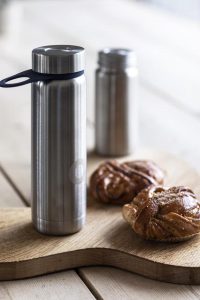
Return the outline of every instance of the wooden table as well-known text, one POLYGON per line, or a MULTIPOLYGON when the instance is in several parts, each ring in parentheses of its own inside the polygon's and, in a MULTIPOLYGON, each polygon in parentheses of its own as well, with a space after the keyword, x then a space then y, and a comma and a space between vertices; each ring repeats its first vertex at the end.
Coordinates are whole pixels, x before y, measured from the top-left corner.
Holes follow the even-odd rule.
MULTIPOLYGON (((138 54, 140 74, 140 96, 139 105, 140 113, 139 126, 140 146, 158 148, 178 155, 186 159, 196 168, 200 168, 200 140, 198 136, 200 129, 200 70, 199 66, 200 58, 200 25, 190 20, 182 19, 138 2, 123 0, 108 0, 94 1, 90 0, 46 1, 35 1, 11 1, 4 13, 4 34, 0 34, 0 44, 1 50, 0 60, 1 78, 31 67, 30 51, 35 47, 47 44, 76 44, 85 46, 87 51, 88 115, 88 149, 93 148, 94 134, 94 72, 96 64, 98 50, 106 46, 134 48, 138 54)), ((135 299, 200 299, 200 288, 196 286, 183 286, 157 282, 123 271, 108 267, 89 267, 57 273, 32 279, 0 283, 0 299, 4 300, 11 299, 135 299)), ((0 90, 0 161, 1 165, 0 182, 0 207, 28 206, 30 202, 30 129, 30 86, 25 86, 12 90, 0 90)))

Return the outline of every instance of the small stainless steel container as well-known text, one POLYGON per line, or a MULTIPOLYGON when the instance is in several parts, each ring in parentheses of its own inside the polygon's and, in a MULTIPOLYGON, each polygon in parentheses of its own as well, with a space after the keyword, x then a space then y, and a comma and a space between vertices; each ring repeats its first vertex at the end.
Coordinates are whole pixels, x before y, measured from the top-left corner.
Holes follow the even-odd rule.
MULTIPOLYGON (((70 234, 79 231, 82 227, 85 221, 86 209, 86 99, 85 76, 82 74, 78 77, 67 80, 38 81, 32 84, 32 217, 34 225, 39 232, 47 234, 59 235, 70 234)), ((47 46, 34 49, 32 53, 32 69, 36 72, 46 74, 71 74, 84 70, 84 49, 80 47, 74 46, 57 45, 55 46, 47 46)))
POLYGON ((107 48, 99 52, 98 61, 99 67, 96 71, 96 111, 95 126, 96 150, 98 154, 108 156, 123 156, 133 153, 135 149, 137 138, 137 81, 138 73, 136 56, 134 50, 124 49, 119 49, 107 48))

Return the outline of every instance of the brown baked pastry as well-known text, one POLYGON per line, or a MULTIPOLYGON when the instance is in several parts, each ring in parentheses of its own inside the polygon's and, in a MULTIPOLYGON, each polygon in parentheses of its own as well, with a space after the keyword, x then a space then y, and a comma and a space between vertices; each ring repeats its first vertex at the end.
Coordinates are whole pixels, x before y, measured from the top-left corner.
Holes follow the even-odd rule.
POLYGON ((152 186, 142 191, 135 197, 131 203, 123 206, 123 215, 125 220, 130 224, 132 228, 137 234, 145 239, 148 239, 160 241, 178 241, 185 240, 200 232, 200 202, 189 188, 183 186, 167 188, 152 186))
POLYGON ((120 204, 124 204, 129 202, 143 189, 151 185, 162 185, 164 178, 164 173, 155 163, 150 161, 138 160, 139 161, 134 161, 122 163, 121 164, 116 161, 108 161, 100 165, 96 170, 91 176, 90 181, 90 192, 93 198, 97 200, 101 201, 105 203, 120 204))

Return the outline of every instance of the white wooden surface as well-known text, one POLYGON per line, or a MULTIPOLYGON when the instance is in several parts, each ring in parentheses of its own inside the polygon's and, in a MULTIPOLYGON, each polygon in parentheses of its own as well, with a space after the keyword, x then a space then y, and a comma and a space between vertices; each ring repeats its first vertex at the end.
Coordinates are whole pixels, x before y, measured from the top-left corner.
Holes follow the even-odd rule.
POLYGON ((83 278, 92 289, 95 290, 96 294, 99 298, 108 299, 128 299, 133 300, 164 299, 162 300, 171 299, 175 300, 195 299, 199 299, 200 295, 200 287, 189 286, 185 286, 153 281, 131 273, 113 268, 105 267, 94 267, 92 268, 87 268, 81 269, 80 273, 83 277, 83 278))
MULTIPOLYGON (((140 73, 140 98, 139 105, 140 113, 139 126, 140 146, 159 148, 179 155, 187 160, 196 168, 200 168, 200 140, 198 136, 200 129, 200 70, 199 66, 200 58, 200 24, 191 20, 183 19, 140 3, 129 0, 103 0, 99 1, 89 0, 13 1, 8 4, 4 17, 5 20, 0 37, 0 68, 1 78, 31 67, 31 48, 47 44, 78 44, 86 47, 87 55, 87 70, 88 98, 87 102, 88 116, 88 148, 93 147, 94 123, 94 70, 96 66, 97 52, 100 48, 107 46, 131 47, 137 51, 140 73)), ((200 299, 200 287, 172 285, 156 282, 117 269, 96 267, 94 268, 83 268, 77 271, 69 271, 28 280, 0 283, 0 299, 92 299, 92 293, 99 299, 161 299, 200 299)), ((30 166, 30 88, 26 86, 15 89, 0 90, 0 163, 7 177, 0 175, 0 206, 15 206, 23 205, 30 200, 30 185, 23 186, 22 183, 30 166)))
POLYGON ((79 299, 90 300, 95 299, 94 297, 87 288, 84 283, 77 274, 73 271, 67 271, 42 277, 42 276, 32 279, 30 279, 15 281, 2 282, 0 286, 0 300, 7 300, 14 299, 18 300, 37 299, 42 299, 55 300, 66 299, 75 300, 79 299))

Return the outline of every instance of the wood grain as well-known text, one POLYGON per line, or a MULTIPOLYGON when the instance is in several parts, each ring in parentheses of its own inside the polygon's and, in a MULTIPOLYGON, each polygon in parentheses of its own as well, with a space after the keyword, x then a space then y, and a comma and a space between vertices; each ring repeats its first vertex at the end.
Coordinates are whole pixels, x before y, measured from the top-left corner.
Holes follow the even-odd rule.
POLYGON ((4 175, 13 187, 13 188, 16 192, 20 196, 22 200, 26 205, 30 206, 31 198, 31 168, 29 164, 13 163, 3 163, 3 164, 2 168, 4 175))
POLYGON ((12 300, 10 299, 19 300, 25 300, 29 299, 34 300, 38 299, 59 300, 63 299, 78 300, 76 299, 90 300, 95 299, 78 275, 73 271, 69 271, 65 272, 61 272, 56 274, 52 274, 47 276, 43 276, 32 279, 5 282, 1 282, 0 289, 0 300, 12 300))
POLYGON ((82 278, 86 283, 94 292, 98 299, 135 300, 153 300, 158 299, 167 300, 171 299, 182 300, 194 300, 199 299, 200 295, 200 286, 178 285, 151 280, 131 273, 126 271, 110 267, 86 267, 81 269, 79 273, 82 278))
MULTIPOLYGON (((200 235, 191 240, 183 243, 176 243, 172 244, 149 242, 143 240, 136 236, 122 218, 120 207, 105 205, 90 200, 88 206, 87 223, 83 230, 76 234, 64 237, 50 237, 39 234, 34 229, 31 223, 31 214, 29 208, 3 209, 0 210, 0 238, 3 242, 1 247, 0 256, 0 279, 11 279, 24 278, 61 270, 83 266, 96 265, 106 265, 113 266, 141 274, 147 277, 159 280, 177 283, 185 283, 196 284, 200 283, 200 250, 199 246, 200 240, 200 235)), ((200 197, 200 189, 198 185, 200 178, 197 172, 192 169, 182 161, 173 156, 159 152, 142 151, 144 152, 134 156, 134 158, 148 158, 152 159, 161 165, 167 172, 166 185, 178 184, 189 185, 200 197)), ((88 177, 102 159, 91 153, 88 160, 88 177)))
POLYGON ((20 207, 24 206, 23 203, 20 198, 15 192, 11 186, 9 184, 5 178, 0 171, 0 207, 20 207))

